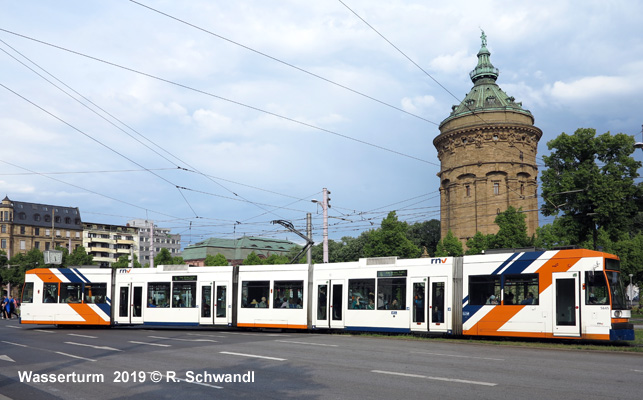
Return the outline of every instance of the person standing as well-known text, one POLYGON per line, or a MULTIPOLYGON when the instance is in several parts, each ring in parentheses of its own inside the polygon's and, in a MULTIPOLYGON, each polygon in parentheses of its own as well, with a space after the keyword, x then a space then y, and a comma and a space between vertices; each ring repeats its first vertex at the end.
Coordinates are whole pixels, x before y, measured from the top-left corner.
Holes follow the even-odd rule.
POLYGON ((6 314, 5 309, 7 302, 7 297, 5 296, 3 296, 2 301, 0 307, 0 313, 2 317, 2 319, 6 319, 7 315, 6 314))
POLYGON ((18 305, 16 300, 11 296, 9 296, 9 300, 8 300, 10 308, 9 312, 8 313, 9 318, 11 318, 11 315, 15 315, 17 319, 18 317, 19 319, 19 314, 17 313, 17 309, 18 305))

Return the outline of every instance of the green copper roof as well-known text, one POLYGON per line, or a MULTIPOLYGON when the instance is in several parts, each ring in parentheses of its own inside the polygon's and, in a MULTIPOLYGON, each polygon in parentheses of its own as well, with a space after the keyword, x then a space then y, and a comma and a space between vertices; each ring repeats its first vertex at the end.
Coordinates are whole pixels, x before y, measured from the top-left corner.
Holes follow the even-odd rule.
POLYGON ((531 115, 529 111, 522 108, 522 102, 515 102, 515 98, 507 95, 496 83, 499 74, 499 70, 493 66, 490 60, 490 53, 486 46, 487 44, 486 36, 483 31, 481 36, 482 44, 477 56, 478 60, 477 66, 469 73, 474 86, 459 105, 453 105, 451 114, 440 124, 441 126, 447 122, 458 117, 465 115, 483 111, 511 111, 531 115))

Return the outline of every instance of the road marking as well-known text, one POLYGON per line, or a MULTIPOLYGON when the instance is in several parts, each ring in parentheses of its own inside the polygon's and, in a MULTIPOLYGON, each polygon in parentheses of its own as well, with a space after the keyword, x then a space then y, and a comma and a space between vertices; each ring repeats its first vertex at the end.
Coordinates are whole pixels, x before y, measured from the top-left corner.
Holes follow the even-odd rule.
POLYGON ((635 370, 637 369, 633 370, 635 372, 643 372, 643 370, 635 370))
POLYGON ((71 333, 67 335, 78 337, 89 338, 95 339, 99 337, 93 336, 88 335, 76 334, 71 333))
POLYGON ((306 345, 323 346, 334 347, 338 347, 338 345, 330 344, 313 343, 309 342, 287 341, 289 340, 276 340, 276 342, 286 343, 299 344, 306 345))
POLYGON ((213 342, 215 343, 219 341, 208 339, 189 339, 175 338, 169 337, 151 336, 147 336, 150 338, 168 340, 184 341, 189 342, 213 342))
POLYGON ((220 338, 224 338, 227 336, 217 335, 200 334, 196 333, 187 333, 187 335, 194 336, 212 337, 220 338))
POLYGON ((34 331, 48 333, 54 333, 56 332, 40 329, 34 329, 34 331))
POLYGON ((82 357, 73 355, 67 353, 59 352, 54 352, 57 354, 63 355, 65 356, 74 358, 79 359, 95 362, 97 360, 82 357))
POLYGON ((2 341, 2 343, 10 344, 13 345, 23 347, 30 347, 28 346, 23 344, 13 343, 15 342, 2 341))
POLYGON ((491 386, 497 386, 497 383, 474 381, 466 380, 449 378, 437 377, 433 377, 421 375, 413 374, 401 373, 385 371, 375 370, 370 371, 374 373, 393 375, 409 377, 427 379, 432 380, 436 380, 450 382, 472 384, 476 385, 491 386))
POLYGON ((148 345, 152 346, 165 347, 171 347, 171 345, 165 344, 150 343, 146 342, 134 341, 129 341, 129 343, 136 344, 148 345))
POLYGON ((0 355, 0 360, 12 362, 16 362, 8 356, 6 355, 0 355))
POLYGON ((23 329, 19 326, 9 325, 6 326, 9 328, 18 329, 23 329))
POLYGON ((81 346, 89 347, 101 350, 119 351, 123 351, 118 349, 117 349, 106 346, 100 346, 85 344, 73 342, 64 342, 67 344, 81 346))
POLYGON ((240 353, 230 352, 220 352, 220 354, 224 354, 241 356, 245 357, 258 358, 271 360, 282 361, 286 361, 287 359, 272 357, 256 355, 240 353))
POLYGON ((504 361, 504 359, 493 358, 479 357, 468 356, 460 355, 453 355, 436 353, 424 352, 415 352, 411 354, 422 354, 439 356, 444 357, 454 357, 458 358, 477 359, 487 360, 500 361, 504 361))

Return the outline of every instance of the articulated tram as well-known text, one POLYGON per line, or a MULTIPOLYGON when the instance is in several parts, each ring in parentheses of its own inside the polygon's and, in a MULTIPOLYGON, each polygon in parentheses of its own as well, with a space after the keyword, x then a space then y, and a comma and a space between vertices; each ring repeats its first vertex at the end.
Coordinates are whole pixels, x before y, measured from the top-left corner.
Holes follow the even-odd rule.
POLYGON ((56 268, 28 270, 26 274, 21 307, 21 324, 83 325, 136 325, 221 326, 241 328, 263 328, 395 332, 415 332, 428 334, 604 340, 634 340, 634 333, 625 299, 618 256, 590 250, 557 250, 489 254, 459 257, 404 259, 395 257, 367 258, 354 262, 301 265, 271 265, 227 267, 197 267, 185 265, 166 265, 145 269, 56 268))

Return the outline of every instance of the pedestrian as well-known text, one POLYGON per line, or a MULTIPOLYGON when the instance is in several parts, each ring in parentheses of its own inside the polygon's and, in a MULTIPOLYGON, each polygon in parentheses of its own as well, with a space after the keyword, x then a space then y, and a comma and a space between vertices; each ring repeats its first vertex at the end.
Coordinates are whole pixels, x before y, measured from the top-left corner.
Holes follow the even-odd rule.
POLYGON ((11 296, 8 297, 10 298, 5 298, 4 305, 3 310, 4 308, 4 315, 5 315, 7 319, 11 319, 11 304, 10 300, 11 296))
POLYGON ((8 303, 9 301, 9 306, 8 317, 11 318, 11 315, 15 315, 18 319, 19 318, 19 314, 17 312, 17 301, 11 296, 9 296, 9 298, 8 303))
POLYGON ((6 296, 3 296, 2 301, 0 305, 0 313, 2 317, 2 319, 6 319, 5 307, 7 302, 7 300, 6 296))

